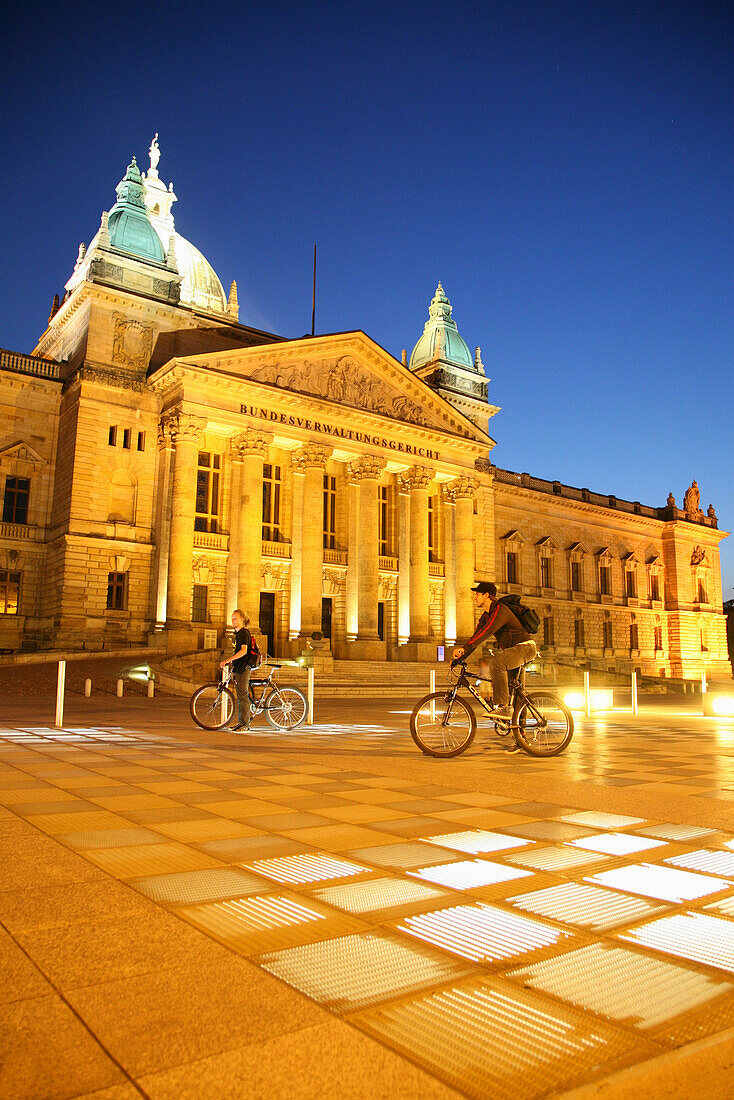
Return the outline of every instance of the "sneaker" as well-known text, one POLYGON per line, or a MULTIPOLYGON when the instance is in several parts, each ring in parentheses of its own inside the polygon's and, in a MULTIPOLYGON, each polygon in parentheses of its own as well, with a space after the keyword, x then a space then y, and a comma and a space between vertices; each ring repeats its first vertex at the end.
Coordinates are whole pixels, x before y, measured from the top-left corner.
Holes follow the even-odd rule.
POLYGON ((492 708, 492 713, 494 717, 507 719, 509 721, 512 716, 512 709, 509 704, 505 705, 496 706, 492 708))
POLYGON ((249 727, 242 723, 238 723, 228 727, 229 731, 234 732, 238 732, 244 729, 249 729, 249 727))
POLYGON ((515 754, 523 751, 514 739, 513 741, 506 745, 502 746, 504 751, 508 754, 515 754))

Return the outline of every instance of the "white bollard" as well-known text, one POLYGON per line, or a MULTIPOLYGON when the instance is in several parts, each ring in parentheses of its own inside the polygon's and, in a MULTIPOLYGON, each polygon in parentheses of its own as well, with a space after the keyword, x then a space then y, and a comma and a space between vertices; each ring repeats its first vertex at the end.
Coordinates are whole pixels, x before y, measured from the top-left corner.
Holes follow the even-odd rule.
POLYGON ((308 684, 307 688, 308 698, 308 708, 307 725, 313 725, 314 690, 315 688, 315 669, 311 666, 308 670, 308 684))
POLYGON ((637 682, 637 672, 633 670, 631 677, 631 705, 632 713, 635 717, 638 713, 637 682))
POLYGON ((152 678, 148 680, 147 691, 147 697, 150 699, 154 698, 155 682, 152 678))
POLYGON ((705 670, 703 670, 701 678, 701 689, 702 695, 707 693, 707 678, 705 670))
POLYGON ((92 691, 92 683, 91 678, 86 678, 84 686, 84 694, 86 698, 90 698, 92 691))
POLYGON ((57 687, 55 723, 56 728, 60 728, 63 726, 64 706, 65 675, 66 673, 66 661, 60 660, 58 663, 57 687))
POLYGON ((116 693, 118 698, 123 698, 123 681, 121 678, 117 680, 117 686, 116 693))
MULTIPOLYGON (((435 669, 431 669, 429 673, 429 690, 430 694, 434 694, 436 690, 436 674, 435 669)), ((435 701, 431 699, 430 708, 430 715, 431 721, 435 721, 435 701)))
POLYGON ((584 703, 585 715, 587 718, 591 717, 591 706, 590 683, 590 672, 587 670, 584 671, 584 703))

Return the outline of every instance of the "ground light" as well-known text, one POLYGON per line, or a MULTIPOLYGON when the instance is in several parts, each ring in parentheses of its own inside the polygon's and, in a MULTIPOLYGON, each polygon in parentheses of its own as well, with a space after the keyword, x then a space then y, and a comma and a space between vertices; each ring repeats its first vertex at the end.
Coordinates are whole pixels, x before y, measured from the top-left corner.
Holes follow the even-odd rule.
POLYGON ((709 692, 703 694, 703 708, 705 716, 716 717, 734 717, 734 695, 728 694, 709 692))
MULTIPOLYGON (((613 709, 613 691, 610 689, 595 689, 590 691, 590 707, 591 711, 607 711, 613 709)), ((585 708, 584 692, 580 691, 572 691, 565 694, 564 699, 565 704, 573 711, 583 712, 585 708)))

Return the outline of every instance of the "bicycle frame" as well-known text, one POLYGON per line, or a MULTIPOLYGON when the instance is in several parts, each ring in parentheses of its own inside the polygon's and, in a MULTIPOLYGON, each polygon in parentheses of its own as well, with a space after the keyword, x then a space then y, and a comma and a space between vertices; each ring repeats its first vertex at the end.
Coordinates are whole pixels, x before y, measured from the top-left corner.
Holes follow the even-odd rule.
MULTIPOLYGON (((512 715, 514 716, 517 709, 516 705, 518 700, 522 701, 542 727, 547 725, 546 720, 534 706, 531 699, 524 692, 525 665, 508 681, 512 715)), ((470 682, 466 665, 462 663, 460 673, 456 683, 447 693, 447 697, 451 693, 451 704, 458 693, 463 686, 480 705, 483 711, 496 723, 497 717, 488 703, 475 689, 470 682)), ((451 705, 446 710, 446 721, 450 717, 451 705)), ((507 725, 512 724, 511 719, 507 725)))

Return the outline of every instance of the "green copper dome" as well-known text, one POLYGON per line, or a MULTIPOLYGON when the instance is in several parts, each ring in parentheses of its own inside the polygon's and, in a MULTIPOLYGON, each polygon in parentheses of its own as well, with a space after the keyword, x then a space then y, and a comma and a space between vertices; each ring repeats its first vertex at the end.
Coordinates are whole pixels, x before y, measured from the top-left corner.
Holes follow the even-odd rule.
POLYGON ((107 217, 111 247, 148 261, 164 264, 165 260, 162 243, 149 218, 146 208, 144 198, 145 193, 139 170, 134 156, 125 176, 117 186, 117 201, 107 217))
POLYGON ((424 327, 424 331, 414 348, 409 361, 409 369, 415 370, 435 360, 447 364, 474 369, 474 361, 465 342, 459 333, 456 323, 452 318, 452 308, 440 282, 429 308, 429 318, 424 327))

